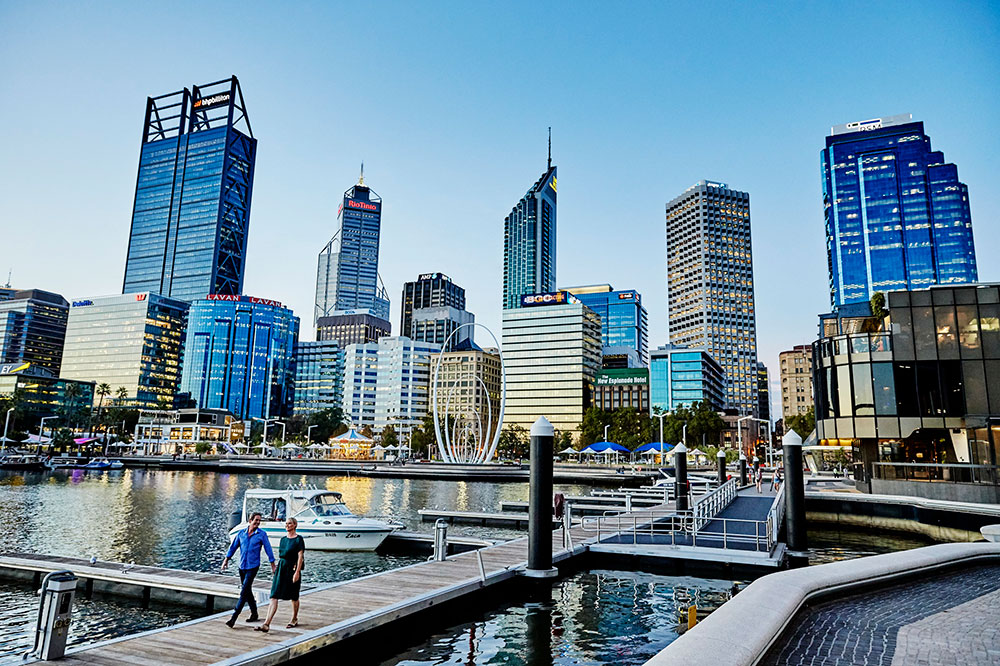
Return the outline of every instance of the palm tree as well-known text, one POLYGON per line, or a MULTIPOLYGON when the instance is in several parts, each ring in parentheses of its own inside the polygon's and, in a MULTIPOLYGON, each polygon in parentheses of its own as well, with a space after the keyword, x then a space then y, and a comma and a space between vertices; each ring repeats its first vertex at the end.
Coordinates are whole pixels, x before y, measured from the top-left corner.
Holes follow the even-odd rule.
POLYGON ((109 384, 105 382, 106 383, 100 383, 96 388, 96 393, 100 398, 98 409, 98 423, 103 425, 103 403, 106 397, 111 394, 111 388, 109 384))
POLYGON ((116 392, 116 397, 118 401, 119 405, 124 406, 128 399, 128 390, 123 386, 119 386, 116 392))

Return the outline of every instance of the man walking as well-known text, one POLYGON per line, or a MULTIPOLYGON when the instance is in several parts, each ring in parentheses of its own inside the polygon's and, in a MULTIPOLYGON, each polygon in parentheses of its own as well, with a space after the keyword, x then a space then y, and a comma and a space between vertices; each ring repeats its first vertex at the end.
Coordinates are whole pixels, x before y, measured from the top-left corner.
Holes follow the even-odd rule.
POLYGON ((246 622, 255 622, 259 620, 257 607, 252 585, 260 566, 260 550, 262 546, 269 560, 273 574, 276 568, 275 559, 266 534, 260 527, 261 513, 252 513, 247 528, 239 531, 232 543, 221 566, 223 573, 237 548, 240 550, 239 571, 241 582, 241 591, 239 599, 232 616, 226 623, 232 629, 245 603, 249 605, 251 614, 246 622))

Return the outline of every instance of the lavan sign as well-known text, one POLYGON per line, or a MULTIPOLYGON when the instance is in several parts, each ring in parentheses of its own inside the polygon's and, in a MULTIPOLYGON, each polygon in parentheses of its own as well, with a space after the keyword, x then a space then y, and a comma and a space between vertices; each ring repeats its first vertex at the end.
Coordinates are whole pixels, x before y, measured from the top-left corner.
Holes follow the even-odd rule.
POLYGON ((220 301, 241 302, 278 307, 283 307, 282 303, 275 300, 266 299, 249 296, 221 294, 210 294, 206 296, 206 300, 220 301))

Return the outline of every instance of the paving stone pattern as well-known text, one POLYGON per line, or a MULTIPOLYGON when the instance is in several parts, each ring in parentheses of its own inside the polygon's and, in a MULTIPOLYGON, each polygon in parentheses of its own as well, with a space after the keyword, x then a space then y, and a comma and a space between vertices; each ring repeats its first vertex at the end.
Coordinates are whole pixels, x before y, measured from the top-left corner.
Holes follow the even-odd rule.
POLYGON ((1000 566, 978 566, 964 570, 900 584, 874 591, 828 601, 807 607, 797 615, 783 637, 768 653, 762 663, 771 666, 837 666, 856 665, 877 666, 937 664, 1000 664, 1000 615, 1000 589, 1000 566), (958 660, 936 661, 934 655, 957 651, 958 660), (947 616, 948 633, 933 621, 935 617, 947 616))

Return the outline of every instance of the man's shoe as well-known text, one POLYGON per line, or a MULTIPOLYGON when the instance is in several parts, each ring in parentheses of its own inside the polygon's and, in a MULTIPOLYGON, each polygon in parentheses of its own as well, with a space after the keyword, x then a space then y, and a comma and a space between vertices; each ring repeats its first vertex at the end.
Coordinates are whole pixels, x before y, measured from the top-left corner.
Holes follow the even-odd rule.
POLYGON ((235 628, 234 627, 236 621, 236 617, 232 618, 231 618, 224 623, 231 628, 235 628))
POLYGON ((260 620, 259 616, 257 614, 253 614, 245 621, 248 623, 252 623, 259 622, 260 620))

